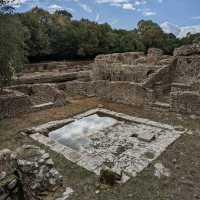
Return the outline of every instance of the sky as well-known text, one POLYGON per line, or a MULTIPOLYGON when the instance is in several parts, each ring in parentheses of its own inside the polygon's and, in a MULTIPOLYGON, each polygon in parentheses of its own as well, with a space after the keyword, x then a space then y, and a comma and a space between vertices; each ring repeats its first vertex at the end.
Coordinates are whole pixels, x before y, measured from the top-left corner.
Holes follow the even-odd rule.
POLYGON ((15 6, 17 11, 22 12, 29 10, 34 6, 42 7, 52 12, 61 9, 65 9, 72 13, 74 19, 86 18, 99 23, 109 23, 113 28, 132 29, 136 27, 139 20, 144 19, 150 19, 156 22, 161 25, 165 23, 166 30, 175 27, 198 27, 200 32, 200 0, 15 0, 15 6))

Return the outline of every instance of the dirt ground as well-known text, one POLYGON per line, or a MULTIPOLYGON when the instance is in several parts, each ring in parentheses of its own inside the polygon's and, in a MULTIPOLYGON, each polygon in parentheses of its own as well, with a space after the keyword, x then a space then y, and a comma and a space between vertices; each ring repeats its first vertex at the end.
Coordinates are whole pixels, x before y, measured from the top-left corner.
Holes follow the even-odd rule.
POLYGON ((0 149, 7 148, 14 150, 23 144, 36 144, 44 148, 49 151, 47 148, 33 141, 29 138, 18 134, 17 132, 21 129, 30 127, 54 120, 63 119, 73 115, 101 105, 104 108, 124 113, 174 125, 181 125, 190 130, 174 143, 155 161, 135 178, 130 179, 127 183, 111 187, 99 184, 98 177, 94 174, 70 162, 60 155, 53 152, 49 152, 54 160, 56 167, 64 177, 64 183, 65 187, 71 187, 74 191, 73 195, 68 199, 73 200, 196 200, 200 199, 200 120, 196 119, 197 120, 192 119, 172 113, 146 112, 139 108, 118 104, 100 101, 94 98, 79 98, 72 99, 71 103, 64 107, 54 108, 47 110, 34 113, 30 113, 18 116, 14 119, 7 119, 0 121, 0 149), (154 174, 154 163, 161 162, 164 166, 170 170, 170 176, 158 178, 154 174))

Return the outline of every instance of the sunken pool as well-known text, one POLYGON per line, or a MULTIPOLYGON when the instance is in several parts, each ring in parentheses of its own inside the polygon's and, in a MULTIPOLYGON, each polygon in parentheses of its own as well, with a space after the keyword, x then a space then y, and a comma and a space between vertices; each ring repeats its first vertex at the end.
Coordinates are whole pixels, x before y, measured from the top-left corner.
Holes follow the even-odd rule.
POLYGON ((146 167, 162 153, 165 151, 168 146, 181 136, 182 132, 175 130, 172 126, 156 122, 141 118, 130 116, 125 114, 119 113, 104 109, 97 108, 64 120, 50 122, 37 127, 29 128, 29 134, 32 130, 31 138, 47 146, 52 150, 62 155, 67 159, 86 169, 99 175, 101 169, 106 166, 117 173, 123 174, 122 178, 122 182, 126 182, 129 178, 134 177, 146 167))
POLYGON ((48 136, 49 136, 49 138, 54 140, 64 145, 76 150, 80 150, 82 146, 89 145, 90 141, 89 137, 93 134, 101 130, 105 129, 114 125, 118 122, 117 120, 108 116, 101 116, 97 114, 92 114, 94 115, 87 116, 77 120, 58 129, 50 132, 48 136))

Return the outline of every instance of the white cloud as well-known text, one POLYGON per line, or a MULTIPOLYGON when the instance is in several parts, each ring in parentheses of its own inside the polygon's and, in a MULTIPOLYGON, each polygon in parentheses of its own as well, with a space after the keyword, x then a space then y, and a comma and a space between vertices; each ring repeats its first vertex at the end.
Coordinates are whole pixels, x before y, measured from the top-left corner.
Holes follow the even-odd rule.
POLYGON ((128 3, 124 3, 126 4, 122 4, 122 8, 125 10, 135 10, 136 8, 132 5, 134 4, 128 3))
POLYGON ((97 14, 95 20, 97 22, 99 22, 100 16, 101 18, 100 14, 97 14))
POLYGON ((56 4, 55 4, 48 6, 48 9, 50 13, 53 13, 58 10, 63 10, 63 7, 60 6, 56 4))
POLYGON ((200 25, 188 26, 178 26, 174 24, 167 22, 165 22, 160 25, 164 32, 168 33, 172 33, 178 37, 178 38, 182 38, 186 36, 187 36, 188 33, 193 33, 191 34, 200 33, 200 25))
POLYGON ((129 10, 132 11, 136 9, 135 7, 136 5, 140 5, 141 0, 137 0, 136 2, 138 3, 134 4, 136 3, 132 3, 128 2, 131 0, 96 0, 97 3, 102 4, 110 4, 108 5, 113 6, 120 7, 125 10, 129 10))
POLYGON ((97 3, 103 3, 116 4, 127 3, 130 1, 126 0, 96 0, 97 3))
POLYGON ((163 30, 165 33, 172 33, 177 36, 180 32, 181 31, 179 26, 176 25, 168 22, 167 21, 161 24, 160 25, 160 26, 163 30))
POLYGON ((156 12, 150 11, 144 11, 143 14, 145 16, 155 16, 156 14, 156 12))
POLYGON ((91 8, 86 4, 81 3, 79 4, 81 8, 85 11, 89 13, 92 13, 93 12, 91 8))
POLYGON ((196 16, 192 17, 192 19, 196 20, 200 20, 200 16, 196 16))

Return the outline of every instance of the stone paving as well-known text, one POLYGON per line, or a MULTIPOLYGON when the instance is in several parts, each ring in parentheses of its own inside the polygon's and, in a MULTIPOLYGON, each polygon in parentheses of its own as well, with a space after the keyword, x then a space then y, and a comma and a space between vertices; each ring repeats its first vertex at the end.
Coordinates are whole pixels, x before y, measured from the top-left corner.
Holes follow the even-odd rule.
POLYGON ((122 184, 132 177, 134 177, 145 168, 163 152, 165 151, 167 147, 180 137, 184 130, 178 130, 174 127, 145 119, 130 116, 120 113, 118 113, 104 109, 99 108, 88 111, 82 114, 77 115, 72 118, 64 120, 52 122, 36 127, 30 128, 32 129, 23 130, 23 133, 29 133, 30 137, 39 142, 48 146, 52 150, 63 155, 67 159, 86 169, 99 175, 102 168, 108 167, 114 172, 122 175, 122 184), (93 114, 97 114, 111 117, 117 119, 118 123, 112 126, 103 129, 89 135, 88 137, 89 143, 83 145, 79 150, 75 150, 67 146, 65 146, 47 137, 48 133, 74 121, 93 114))

